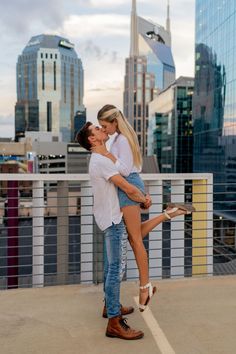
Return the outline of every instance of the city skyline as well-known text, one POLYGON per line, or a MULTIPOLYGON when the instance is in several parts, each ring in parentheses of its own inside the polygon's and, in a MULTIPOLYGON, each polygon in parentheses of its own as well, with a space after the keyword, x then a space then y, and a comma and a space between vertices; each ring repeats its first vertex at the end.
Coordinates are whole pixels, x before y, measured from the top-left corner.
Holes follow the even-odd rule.
MULTIPOLYGON (((28 41, 31 36, 43 33, 61 35, 66 37, 74 44, 77 52, 83 63, 85 74, 85 97, 84 101, 87 111, 89 120, 95 120, 97 110, 104 104, 109 102, 116 105, 122 109, 123 86, 125 59, 129 55, 130 37, 130 23, 131 1, 115 0, 111 3, 107 0, 95 0, 87 1, 81 0, 73 1, 58 1, 52 0, 48 3, 44 0, 34 5, 30 1, 25 0, 23 5, 14 0, 4 5, 5 17, 0 22, 3 50, 0 57, 1 78, 0 83, 1 100, 0 105, 0 137, 13 136, 14 107, 16 100, 16 68, 17 56, 28 41)), ((170 12, 173 50, 176 67, 176 77, 183 75, 193 76, 194 66, 194 0, 176 0, 170 2, 170 12), (184 16, 187 12, 189 17, 184 16)), ((167 1, 143 0, 137 0, 137 14, 165 26, 167 1)))

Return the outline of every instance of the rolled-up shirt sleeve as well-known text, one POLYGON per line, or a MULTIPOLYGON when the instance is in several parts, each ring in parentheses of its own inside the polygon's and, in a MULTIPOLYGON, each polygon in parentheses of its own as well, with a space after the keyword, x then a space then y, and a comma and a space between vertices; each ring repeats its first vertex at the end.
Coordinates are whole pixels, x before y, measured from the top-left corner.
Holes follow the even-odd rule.
POLYGON ((108 181, 109 179, 115 175, 119 175, 119 172, 117 168, 112 161, 106 158, 104 158, 101 162, 99 166, 98 165, 98 169, 100 169, 100 172, 104 179, 108 181))
POLYGON ((118 170, 120 174, 126 177, 130 174, 133 167, 133 158, 132 151, 129 144, 127 139, 125 138, 127 137, 121 136, 123 137, 116 142, 116 147, 118 152, 118 156, 116 156, 117 160, 116 159, 115 165, 118 170))

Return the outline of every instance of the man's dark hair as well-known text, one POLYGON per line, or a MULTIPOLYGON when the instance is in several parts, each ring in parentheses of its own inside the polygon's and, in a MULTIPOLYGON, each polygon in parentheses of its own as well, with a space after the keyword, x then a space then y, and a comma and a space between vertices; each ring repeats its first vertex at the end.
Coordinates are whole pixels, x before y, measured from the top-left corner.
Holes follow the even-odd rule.
POLYGON ((91 145, 88 138, 91 134, 92 136, 91 130, 90 132, 89 127, 93 124, 90 122, 86 122, 86 123, 77 133, 75 137, 75 142, 77 142, 84 148, 89 151, 90 151, 91 147, 91 145))

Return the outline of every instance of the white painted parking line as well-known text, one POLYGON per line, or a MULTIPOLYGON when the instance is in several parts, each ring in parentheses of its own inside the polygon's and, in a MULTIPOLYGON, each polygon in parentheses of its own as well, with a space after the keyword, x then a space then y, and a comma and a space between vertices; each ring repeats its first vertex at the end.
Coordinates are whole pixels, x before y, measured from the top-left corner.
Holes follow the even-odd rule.
MULTIPOLYGON (((168 341, 164 333, 160 327, 157 321, 148 306, 145 311, 141 313, 142 316, 150 330, 159 349, 162 354, 175 354, 175 352, 168 341)), ((139 298, 135 297, 134 299, 138 307, 139 302, 139 298)))

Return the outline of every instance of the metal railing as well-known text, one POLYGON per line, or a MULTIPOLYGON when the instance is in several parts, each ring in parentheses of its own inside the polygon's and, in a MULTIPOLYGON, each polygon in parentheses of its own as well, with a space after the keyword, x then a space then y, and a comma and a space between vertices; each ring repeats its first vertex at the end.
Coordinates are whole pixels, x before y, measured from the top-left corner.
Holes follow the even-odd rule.
MULTIPOLYGON (((50 285, 80 283, 95 283, 102 282, 103 272, 103 235, 98 229, 94 221, 92 207, 93 201, 91 187, 88 175, 56 174, 1 174, 0 191, 0 289, 23 287, 40 287, 50 285)), ((143 213, 141 217, 145 220, 161 213, 168 202, 192 202, 197 211, 190 215, 181 216, 158 225, 144 240, 149 257, 150 277, 157 279, 171 277, 178 277, 220 274, 214 271, 214 257, 220 265, 229 261, 227 248, 222 239, 217 241, 223 243, 216 246, 218 253, 214 254, 213 199, 213 182, 211 174, 144 174, 143 178, 147 189, 152 198, 153 203, 149 211, 143 213), (220 257, 224 258, 224 262, 218 261, 220 257)), ((127 255, 127 267, 125 279, 130 280, 138 280, 138 273, 133 253, 129 245, 127 255)), ((215 221, 222 223, 222 218, 215 221)))

